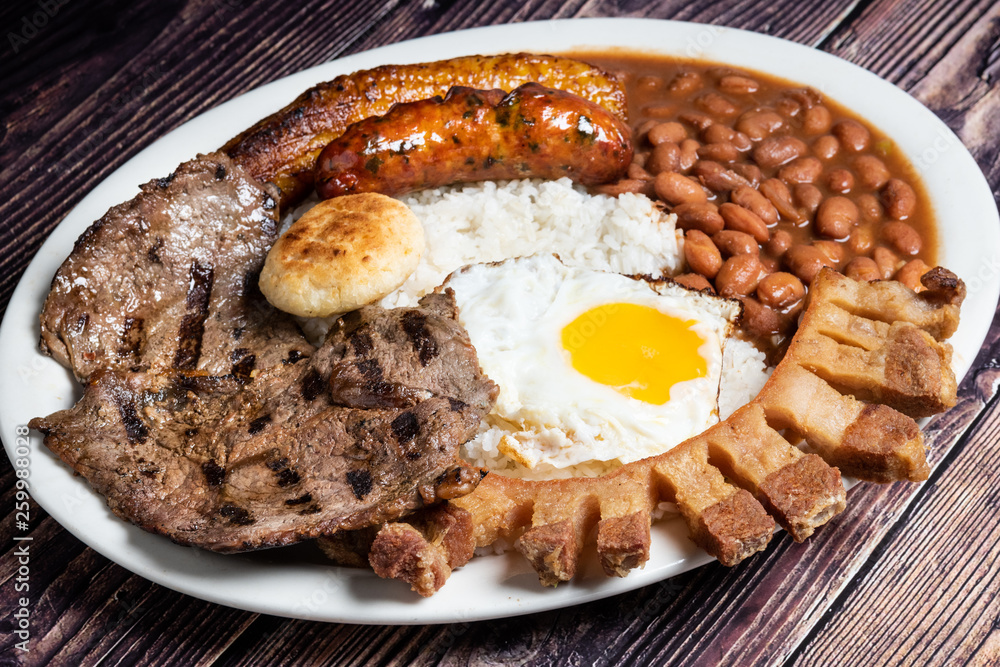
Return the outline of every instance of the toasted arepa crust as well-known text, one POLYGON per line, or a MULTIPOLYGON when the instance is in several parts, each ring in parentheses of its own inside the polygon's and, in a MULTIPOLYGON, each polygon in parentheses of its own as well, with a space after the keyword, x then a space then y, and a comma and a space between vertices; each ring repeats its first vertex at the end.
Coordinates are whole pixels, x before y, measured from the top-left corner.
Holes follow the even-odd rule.
POLYGON ((339 197, 321 202, 309 210, 286 231, 270 250, 259 280, 261 290, 271 304, 284 311, 304 317, 325 317, 350 311, 380 299, 400 286, 416 269, 424 247, 423 226, 409 208, 395 199, 375 193, 339 197))

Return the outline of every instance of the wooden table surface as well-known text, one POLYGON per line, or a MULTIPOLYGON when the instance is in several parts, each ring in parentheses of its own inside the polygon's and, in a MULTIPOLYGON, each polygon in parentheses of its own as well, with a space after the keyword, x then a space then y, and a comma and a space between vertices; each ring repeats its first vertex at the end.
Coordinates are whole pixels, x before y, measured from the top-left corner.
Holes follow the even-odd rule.
MULTIPOLYGON (((284 619, 215 605, 160 587, 114 564, 77 540, 34 504, 31 509, 30 652, 15 648, 14 469, 0 456, 3 518, 0 522, 0 664, 310 665, 315 664, 712 664, 755 665, 1000 664, 1000 467, 997 463, 1000 323, 995 319, 989 338, 960 389, 960 404, 927 427, 932 475, 924 484, 860 485, 850 492, 848 509, 802 545, 777 535, 765 552, 730 570, 715 563, 641 590, 570 608, 505 620, 433 626, 352 626, 284 619)), ((196 115, 261 84, 331 59, 410 38, 489 24, 588 16, 644 16, 733 26, 794 40, 850 60, 904 88, 936 113, 956 132, 978 161, 995 193, 1000 185, 1000 4, 982 0, 752 0, 741 2, 630 0, 551 0, 460 3, 448 0, 270 3, 235 0, 100 1, 34 0, 3 3, 0 13, 3 37, 0 74, 0 310, 43 239, 91 188, 158 137, 196 115)))

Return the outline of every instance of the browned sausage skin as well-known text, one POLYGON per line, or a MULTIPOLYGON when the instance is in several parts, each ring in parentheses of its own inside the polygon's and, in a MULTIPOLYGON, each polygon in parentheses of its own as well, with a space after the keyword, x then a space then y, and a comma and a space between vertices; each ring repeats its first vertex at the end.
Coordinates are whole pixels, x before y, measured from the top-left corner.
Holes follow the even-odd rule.
POLYGON ((453 87, 443 99, 439 97, 394 106, 387 114, 357 122, 324 149, 317 162, 315 178, 316 191, 324 198, 364 192, 378 192, 392 196, 458 182, 535 177, 553 180, 564 176, 588 186, 619 179, 624 174, 633 156, 629 127, 601 106, 561 90, 554 90, 532 82, 509 92, 453 87))
POLYGON ((625 90, 617 76, 599 68, 568 58, 521 53, 490 56, 469 56, 434 62, 406 65, 387 65, 340 76, 309 89, 284 108, 259 122, 228 142, 222 150, 257 180, 274 182, 280 189, 279 206, 284 211, 301 201, 311 190, 314 164, 320 151, 351 124, 372 116, 385 114, 394 103, 420 100, 443 94, 454 84, 482 89, 499 88, 509 90, 530 81, 568 91, 600 104, 624 120, 626 116, 625 90))

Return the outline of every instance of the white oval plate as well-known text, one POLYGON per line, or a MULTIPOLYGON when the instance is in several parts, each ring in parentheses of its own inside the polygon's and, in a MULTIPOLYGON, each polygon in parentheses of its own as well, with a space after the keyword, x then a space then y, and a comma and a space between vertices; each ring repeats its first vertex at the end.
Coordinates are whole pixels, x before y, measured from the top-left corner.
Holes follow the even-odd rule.
MULTIPOLYGON (((184 160, 219 147, 239 130, 282 107, 310 86, 341 74, 382 64, 427 61, 469 54, 523 51, 554 52, 619 47, 733 64, 808 84, 849 107, 887 133, 912 160, 926 185, 941 227, 941 263, 958 273, 970 288, 955 341, 958 375, 964 375, 986 336, 1000 292, 1000 227, 991 191, 974 160, 951 131, 927 109, 894 86, 860 68, 825 53, 779 39, 722 27, 643 19, 583 19, 489 27, 424 38, 380 48, 309 69, 251 91, 193 119, 140 152, 88 194, 51 234, 27 269, 9 304, 0 334, 0 433, 13 460, 17 432, 29 419, 72 406, 81 391, 65 368, 37 352, 38 316, 53 275, 82 231, 112 206, 133 197, 140 183, 169 173, 184 160)), ((42 446, 39 434, 30 433, 30 485, 33 498, 60 523, 89 546, 133 572, 168 587, 216 603, 276 615, 339 622, 400 624, 472 621, 537 612, 610 596, 656 582, 709 562, 709 557, 691 544, 679 519, 655 524, 650 562, 624 579, 606 579, 593 557, 585 562, 581 578, 554 590, 542 588, 525 560, 512 554, 477 558, 453 574, 447 585, 430 599, 421 599, 399 582, 379 579, 371 573, 281 557, 280 550, 251 555, 221 555, 178 546, 113 517, 100 496, 42 446)))

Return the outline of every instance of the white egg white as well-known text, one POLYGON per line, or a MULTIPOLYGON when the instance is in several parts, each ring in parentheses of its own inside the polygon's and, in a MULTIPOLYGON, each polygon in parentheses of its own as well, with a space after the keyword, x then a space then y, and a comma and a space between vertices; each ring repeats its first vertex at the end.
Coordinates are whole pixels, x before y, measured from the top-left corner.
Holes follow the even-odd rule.
POLYGON ((595 462, 617 465, 658 454, 699 433, 718 421, 718 398, 723 366, 723 349, 740 310, 737 302, 692 292, 676 285, 654 284, 617 274, 565 266, 553 255, 539 255, 491 264, 473 265, 453 273, 443 285, 454 290, 460 318, 476 348, 482 370, 500 386, 499 398, 482 432, 471 445, 472 458, 500 470, 512 461, 525 468, 563 470, 595 462), (708 367, 705 376, 674 384, 667 403, 656 405, 632 398, 575 370, 562 343, 562 328, 593 307, 617 303, 630 303, 651 307, 689 322, 705 342, 697 351, 708 367))

